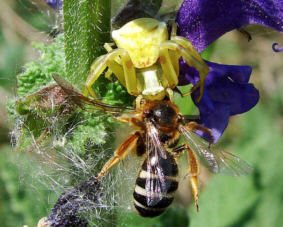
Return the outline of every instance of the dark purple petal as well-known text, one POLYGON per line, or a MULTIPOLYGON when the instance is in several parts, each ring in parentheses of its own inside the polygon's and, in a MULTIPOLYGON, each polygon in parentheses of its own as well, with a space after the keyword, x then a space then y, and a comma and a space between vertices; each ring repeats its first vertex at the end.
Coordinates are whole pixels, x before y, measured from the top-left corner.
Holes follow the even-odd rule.
MULTIPOLYGON (((192 98, 199 109, 200 115, 200 121, 199 123, 206 127, 211 129, 214 137, 214 143, 218 140, 227 126, 230 116, 246 112, 256 105, 259 99, 259 94, 257 89, 252 84, 248 83, 252 71, 250 66, 222 65, 206 61, 210 71, 205 80, 205 89, 201 100, 198 104, 196 101, 199 96, 199 92, 198 90, 192 94, 192 98)), ((185 85, 190 83, 195 84, 199 81, 199 75, 198 71, 187 65, 182 59, 180 62, 180 75, 179 77, 180 85, 185 85)), ((201 136, 204 136, 200 133, 201 136)))
MULTIPOLYGON (((213 102, 213 108, 210 108, 204 104, 203 103, 199 105, 198 106, 200 113, 200 122, 198 122, 207 128, 211 129, 212 135, 213 135, 214 143, 218 141, 221 136, 226 128, 228 124, 230 115, 229 107, 225 104, 217 102, 213 102)), ((208 135, 200 131, 196 131, 197 135, 198 134, 209 141, 210 139, 208 135)))
POLYGON ((55 9, 61 9, 63 4, 63 0, 46 0, 46 3, 50 6, 55 9))
POLYGON ((270 27, 278 31, 283 32, 283 0, 184 0, 179 10, 176 21, 179 26, 179 34, 189 39, 199 52, 206 48, 211 43, 227 32, 249 24, 257 24, 270 27))

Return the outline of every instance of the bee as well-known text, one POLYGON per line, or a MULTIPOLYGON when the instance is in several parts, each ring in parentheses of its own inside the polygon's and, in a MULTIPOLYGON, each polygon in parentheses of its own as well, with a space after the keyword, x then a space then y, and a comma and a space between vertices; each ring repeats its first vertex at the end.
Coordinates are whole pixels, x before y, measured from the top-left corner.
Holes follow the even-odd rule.
POLYGON ((95 91, 91 87, 107 67, 108 69, 105 75, 108 79, 112 73, 116 76, 119 81, 127 90, 129 94, 136 96, 136 106, 140 108, 140 101, 144 98, 148 100, 163 100, 166 95, 173 103, 173 89, 178 85, 179 67, 179 58, 183 58, 187 64, 195 68, 199 71, 200 79, 198 83, 192 88, 191 93, 200 87, 200 93, 199 100, 201 99, 204 87, 204 80, 209 71, 208 67, 199 54, 195 49, 188 39, 176 35, 177 29, 177 25, 173 24, 170 37, 169 37, 166 23, 153 18, 139 18, 130 21, 118 29, 113 31, 111 35, 115 43, 105 43, 104 47, 108 53, 97 58, 91 66, 85 85, 83 94, 87 97, 89 93, 92 97, 96 97, 95 91))
POLYGON ((249 173, 253 170, 247 163, 231 153, 217 149, 212 143, 213 137, 210 130, 198 124, 189 116, 183 116, 176 105, 169 100, 143 100, 140 108, 131 109, 118 106, 113 106, 101 103, 87 97, 75 91, 70 84, 65 81, 61 77, 54 75, 54 79, 71 98, 80 105, 90 105, 109 113, 118 114, 117 121, 128 123, 136 128, 135 132, 128 136, 126 140, 119 145, 114 154, 105 164, 95 179, 99 180, 128 155, 132 153, 144 158, 136 180, 133 194, 134 200, 134 207, 141 216, 146 217, 155 217, 163 213, 169 205, 173 202, 175 193, 179 184, 177 159, 183 153, 187 152, 188 162, 188 175, 197 211, 199 194, 198 190, 199 158, 215 173, 224 173, 236 176, 244 175, 249 173), (195 131, 201 131, 210 137, 210 142, 198 136, 195 131), (181 145, 180 142, 182 136, 185 142, 181 145))

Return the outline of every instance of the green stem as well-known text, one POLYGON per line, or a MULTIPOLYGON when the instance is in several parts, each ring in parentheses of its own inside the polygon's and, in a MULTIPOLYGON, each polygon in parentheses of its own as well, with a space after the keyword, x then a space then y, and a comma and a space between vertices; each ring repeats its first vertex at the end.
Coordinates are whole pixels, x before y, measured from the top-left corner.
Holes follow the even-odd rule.
POLYGON ((74 84, 80 89, 82 89, 92 62, 100 55, 104 53, 103 44, 110 40, 110 24, 111 0, 86 0, 82 1, 74 0, 65 0, 63 9, 64 19, 65 43, 66 72, 66 76, 69 81, 74 84))
MULTIPOLYGON (((66 64, 65 66, 66 78, 79 89, 83 89, 90 67, 94 60, 105 52, 103 45, 110 40, 110 29, 111 7, 111 0, 86 0, 82 1, 74 0, 65 0, 63 8, 65 47, 65 56, 66 64)), ((101 211, 101 215, 103 216, 103 220, 96 220, 95 217, 93 221, 93 225, 110 226, 114 223, 115 215, 112 211, 101 211), (104 223, 104 220, 108 220, 104 223)))

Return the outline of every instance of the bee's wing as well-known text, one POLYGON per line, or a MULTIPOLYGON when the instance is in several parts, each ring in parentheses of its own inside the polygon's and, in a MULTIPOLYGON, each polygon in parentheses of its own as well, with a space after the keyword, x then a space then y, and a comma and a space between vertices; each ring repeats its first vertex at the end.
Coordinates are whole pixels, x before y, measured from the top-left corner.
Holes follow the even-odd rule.
POLYGON ((158 136, 158 131, 152 123, 146 123, 147 129, 146 141, 147 161, 147 176, 145 186, 147 201, 148 206, 153 206, 157 204, 162 199, 163 195, 166 191, 167 188, 165 174, 161 165, 160 166, 160 161, 167 158, 166 152, 158 136))
POLYGON ((123 113, 128 111, 129 112, 134 112, 134 110, 130 108, 126 107, 119 106, 115 106, 102 103, 100 101, 93 99, 91 99, 85 96, 80 93, 67 81, 62 77, 57 74, 53 74, 52 76, 55 81, 64 91, 69 97, 72 101, 80 107, 86 109, 99 110, 101 110, 112 113, 123 113))
POLYGON ((167 159, 166 152, 166 151, 162 143, 159 138, 159 134, 157 129, 150 121, 146 122, 147 136, 148 150, 146 151, 150 151, 150 148, 156 150, 154 151, 158 151, 158 155, 160 155, 163 159, 167 159))
POLYGON ((221 150, 217 149, 214 145, 210 145, 207 141, 196 134, 185 126, 181 126, 180 129, 188 144, 193 151, 197 153, 197 154, 205 163, 211 170, 213 172, 218 173, 222 173, 230 175, 237 176, 246 175, 252 172, 253 168, 247 163, 238 157, 226 151, 221 150))

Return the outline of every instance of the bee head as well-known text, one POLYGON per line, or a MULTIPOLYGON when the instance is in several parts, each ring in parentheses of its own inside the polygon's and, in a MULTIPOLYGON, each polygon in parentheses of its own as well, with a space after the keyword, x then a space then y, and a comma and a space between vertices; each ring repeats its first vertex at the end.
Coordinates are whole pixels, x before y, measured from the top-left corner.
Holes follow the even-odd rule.
POLYGON ((149 119, 156 127, 162 130, 162 129, 175 128, 176 125, 177 127, 178 117, 178 109, 175 105, 168 101, 155 101, 149 108, 144 111, 145 115, 145 118, 149 119))

